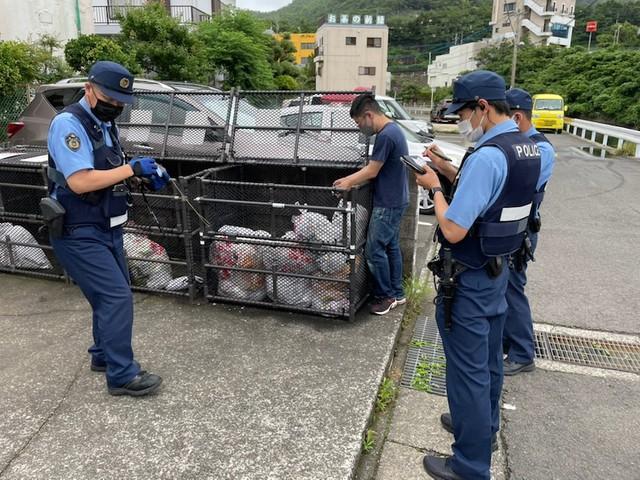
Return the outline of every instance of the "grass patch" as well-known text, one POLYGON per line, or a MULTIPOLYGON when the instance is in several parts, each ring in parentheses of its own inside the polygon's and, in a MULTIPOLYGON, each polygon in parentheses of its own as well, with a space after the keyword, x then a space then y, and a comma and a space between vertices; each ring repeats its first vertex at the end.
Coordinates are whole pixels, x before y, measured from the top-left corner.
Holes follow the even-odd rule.
POLYGON ((404 291, 407 299, 407 303, 404 314, 403 323, 403 327, 405 327, 416 319, 423 312, 423 304, 426 297, 430 290, 430 286, 427 279, 421 281, 419 278, 412 277, 408 277, 404 280, 403 285, 404 291))
POLYGON ((391 378, 385 377, 382 382, 380 386, 376 401, 376 413, 384 413, 395 397, 397 389, 395 383, 391 378))
POLYGON ((620 156, 627 156, 631 157, 635 156, 636 146, 633 142, 624 141, 622 147, 623 148, 616 149, 614 153, 615 155, 620 156))
POLYGON ((446 365, 444 355, 441 355, 432 360, 424 356, 421 356, 417 365, 415 375, 410 386, 417 390, 424 391, 430 393, 432 392, 431 383, 432 377, 444 377, 446 365))
POLYGON ((362 451, 365 455, 369 453, 375 448, 375 441, 377 434, 374 430, 368 429, 363 440, 362 445, 362 451))

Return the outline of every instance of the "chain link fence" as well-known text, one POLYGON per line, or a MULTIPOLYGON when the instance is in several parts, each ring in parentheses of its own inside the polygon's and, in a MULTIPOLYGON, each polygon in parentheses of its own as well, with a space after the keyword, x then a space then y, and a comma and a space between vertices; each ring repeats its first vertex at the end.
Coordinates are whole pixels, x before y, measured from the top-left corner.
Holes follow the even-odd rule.
POLYGON ((5 147, 8 139, 8 134, 7 129, 10 123, 16 121, 31 99, 30 88, 18 88, 16 91, 10 94, 4 94, 0 96, 0 147, 5 147))

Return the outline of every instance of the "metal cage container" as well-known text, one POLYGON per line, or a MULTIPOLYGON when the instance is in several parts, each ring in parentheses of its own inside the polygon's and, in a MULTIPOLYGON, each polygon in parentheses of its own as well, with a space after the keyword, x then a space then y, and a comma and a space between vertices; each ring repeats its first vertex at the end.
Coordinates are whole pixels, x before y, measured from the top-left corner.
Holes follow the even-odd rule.
POLYGON ((262 165, 229 165, 208 170, 199 179, 197 201, 201 215, 200 242, 205 295, 208 299, 284 309, 352 319, 356 311, 366 300, 369 288, 366 266, 363 254, 367 226, 371 209, 371 185, 366 184, 347 192, 338 192, 331 187, 334 180, 350 173, 355 169, 262 165))

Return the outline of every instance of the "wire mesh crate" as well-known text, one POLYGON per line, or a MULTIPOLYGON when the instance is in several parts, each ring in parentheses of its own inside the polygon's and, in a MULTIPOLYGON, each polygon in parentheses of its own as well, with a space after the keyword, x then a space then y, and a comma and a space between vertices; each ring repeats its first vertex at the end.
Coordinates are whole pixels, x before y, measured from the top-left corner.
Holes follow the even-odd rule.
POLYGON ((354 169, 261 165, 230 165, 205 171, 199 180, 197 201, 201 217, 201 256, 205 278, 204 293, 209 300, 220 300, 351 318, 366 299, 368 288, 366 265, 362 255, 371 206, 371 185, 365 184, 340 195, 330 186, 338 178, 353 173, 354 169))
POLYGON ((198 237, 197 232, 178 234, 147 232, 125 227, 123 238, 124 247, 130 276, 132 289, 136 291, 186 296, 193 300, 200 290, 202 285, 201 264, 199 260, 198 237))
POLYGON ((329 164, 338 167, 350 166, 364 163, 368 157, 369 140, 360 133, 358 127, 349 114, 349 103, 355 96, 354 92, 303 92, 263 91, 235 91, 232 111, 229 147, 229 157, 235 162, 281 163, 302 165, 329 164))
POLYGON ((55 256, 48 237, 42 230, 43 224, 41 220, 32 218, 7 217, 0 214, 0 271, 12 273, 18 273, 41 277, 56 279, 66 279, 65 272, 55 256))
POLYGON ((0 215, 7 218, 28 219, 40 219, 39 200, 47 194, 47 180, 45 168, 47 161, 47 154, 37 155, 14 151, 0 152, 0 215))
POLYGON ((229 119, 232 111, 232 92, 217 92, 209 90, 184 92, 172 91, 137 91, 132 106, 126 106, 118 120, 123 147, 129 156, 141 155, 155 158, 162 163, 167 160, 203 161, 208 162, 214 159, 220 159, 225 153, 228 134, 229 119))

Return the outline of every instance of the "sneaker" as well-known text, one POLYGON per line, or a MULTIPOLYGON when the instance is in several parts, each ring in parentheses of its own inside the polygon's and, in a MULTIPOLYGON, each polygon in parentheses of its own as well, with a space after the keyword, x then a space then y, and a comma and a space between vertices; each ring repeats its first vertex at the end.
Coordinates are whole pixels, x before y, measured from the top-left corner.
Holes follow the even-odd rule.
POLYGON ((400 298, 396 298, 395 300, 396 306, 399 305, 404 305, 407 301, 406 297, 402 297, 400 298))
POLYGON ((370 313, 378 315, 383 315, 387 313, 397 305, 395 298, 385 298, 387 299, 382 299, 375 303, 371 306, 370 313))

